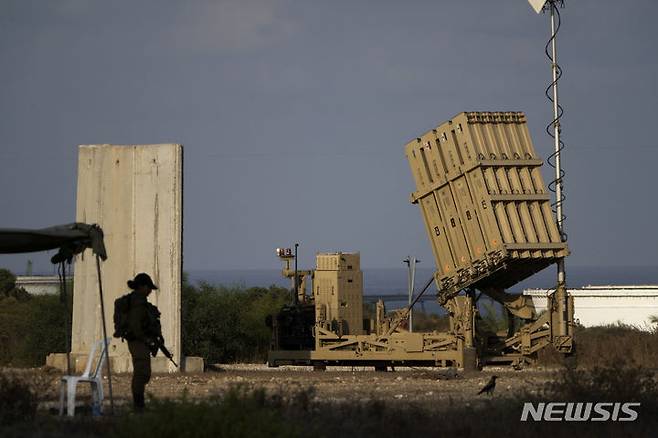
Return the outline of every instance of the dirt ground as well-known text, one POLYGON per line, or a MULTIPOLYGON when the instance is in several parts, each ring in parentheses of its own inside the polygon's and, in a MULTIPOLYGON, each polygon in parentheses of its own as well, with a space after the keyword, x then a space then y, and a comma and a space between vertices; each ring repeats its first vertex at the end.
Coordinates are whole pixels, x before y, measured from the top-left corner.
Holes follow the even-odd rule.
MULTIPOLYGON (((158 399, 186 397, 193 399, 220 396, 232 387, 239 386, 248 389, 263 388, 272 393, 291 394, 313 387, 316 401, 340 402, 345 401, 367 402, 371 400, 384 400, 423 404, 437 402, 441 404, 463 403, 467 405, 486 401, 489 396, 476 394, 489 380, 492 375, 498 376, 494 397, 508 396, 535 391, 537 387, 553 378, 555 372, 539 369, 516 371, 505 368, 486 368, 482 372, 464 373, 451 369, 396 367, 395 371, 379 372, 363 367, 330 367, 325 371, 314 371, 312 367, 289 367, 269 368, 265 365, 235 364, 215 366, 213 371, 196 374, 155 374, 147 388, 147 395, 158 399)), ((52 369, 41 368, 28 370, 12 370, 34 381, 39 395, 41 409, 53 409, 58 405, 59 377, 62 372, 52 369)), ((116 406, 127 405, 130 400, 130 374, 121 374, 112 376, 112 387, 116 406)), ((81 384, 78 393, 82 403, 89 398, 89 388, 81 384)), ((110 397, 105 384, 106 400, 110 397)))

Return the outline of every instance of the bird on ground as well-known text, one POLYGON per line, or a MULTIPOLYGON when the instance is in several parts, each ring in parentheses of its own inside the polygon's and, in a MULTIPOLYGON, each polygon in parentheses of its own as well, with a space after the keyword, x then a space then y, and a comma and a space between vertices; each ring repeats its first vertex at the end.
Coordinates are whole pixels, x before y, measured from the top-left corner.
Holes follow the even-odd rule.
POLYGON ((495 389, 497 376, 493 375, 489 381, 478 393, 478 395, 483 394, 481 393, 486 393, 489 395, 493 395, 493 393, 495 389))

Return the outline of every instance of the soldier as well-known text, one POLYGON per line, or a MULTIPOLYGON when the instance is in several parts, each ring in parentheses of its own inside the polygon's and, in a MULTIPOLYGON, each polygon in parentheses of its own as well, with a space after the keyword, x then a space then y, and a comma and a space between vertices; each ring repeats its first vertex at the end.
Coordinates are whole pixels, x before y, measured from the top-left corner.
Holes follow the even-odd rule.
POLYGON ((157 351, 157 344, 162 342, 161 324, 159 319, 160 315, 157 307, 148 302, 147 298, 152 290, 158 289, 147 273, 138 273, 133 280, 127 282, 129 288, 133 290, 130 294, 130 304, 128 315, 129 336, 127 336, 129 350, 132 357, 133 369, 132 386, 131 386, 135 411, 143 411, 145 404, 145 387, 151 376, 151 360, 150 355, 153 350, 157 351))

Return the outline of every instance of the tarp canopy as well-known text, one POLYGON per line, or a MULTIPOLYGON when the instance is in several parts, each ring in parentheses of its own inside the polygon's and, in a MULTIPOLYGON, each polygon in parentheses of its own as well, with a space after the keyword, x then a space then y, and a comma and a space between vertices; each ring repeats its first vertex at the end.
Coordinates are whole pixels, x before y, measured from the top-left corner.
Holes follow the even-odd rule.
POLYGON ((6 254, 32 252, 59 249, 58 253, 51 258, 52 263, 56 264, 66 260, 70 261, 73 256, 89 248, 103 260, 107 259, 103 238, 103 230, 97 225, 92 225, 81 223, 73 223, 41 229, 10 229, 0 228, 0 254, 6 254))
MULTIPOLYGON (((114 404, 112 392, 111 372, 105 314, 100 265, 99 259, 106 260, 107 256, 102 229, 96 224, 92 225, 81 223, 73 223, 41 229, 6 229, 0 228, 0 254, 8 254, 43 251, 60 249, 51 259, 52 264, 61 264, 62 269, 60 279, 60 294, 62 301, 66 303, 65 265, 72 262, 73 256, 82 252, 90 247, 96 256, 104 345, 104 352, 108 374, 108 380, 111 409, 114 413, 114 404)), ((66 332, 67 346, 66 357, 68 375, 71 375, 70 345, 71 333, 71 327, 67 315, 66 324, 66 332)))

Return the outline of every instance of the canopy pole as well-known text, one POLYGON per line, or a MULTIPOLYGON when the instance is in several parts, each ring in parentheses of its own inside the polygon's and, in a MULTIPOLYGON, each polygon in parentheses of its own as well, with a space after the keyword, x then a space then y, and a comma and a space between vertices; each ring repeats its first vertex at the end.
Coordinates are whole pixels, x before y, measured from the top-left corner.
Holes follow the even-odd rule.
POLYGON ((60 264, 59 274, 60 286, 60 300, 64 306, 65 316, 65 334, 66 338, 65 343, 66 360, 67 370, 67 375, 71 375, 71 367, 70 360, 72 328, 71 328, 69 307, 66 283, 66 262, 63 260, 60 264))
POLYGON ((106 320, 105 315, 103 293, 101 272, 100 265, 100 259, 99 255, 96 255, 96 262, 98 282, 99 286, 99 290, 101 309, 102 318, 103 338, 105 350, 105 354, 108 377, 108 382, 109 394, 111 410, 111 415, 114 415, 114 406, 112 386, 111 373, 111 369, 109 357, 109 349, 106 325, 106 320))

